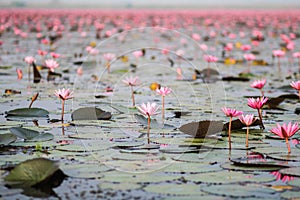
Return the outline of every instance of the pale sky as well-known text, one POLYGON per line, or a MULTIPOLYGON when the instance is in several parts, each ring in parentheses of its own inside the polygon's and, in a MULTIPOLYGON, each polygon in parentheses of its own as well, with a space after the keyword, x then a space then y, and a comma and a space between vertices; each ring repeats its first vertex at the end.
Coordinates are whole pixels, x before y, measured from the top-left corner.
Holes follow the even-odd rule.
POLYGON ((265 8, 289 8, 300 9, 300 0, 0 0, 0 7, 2 8, 9 7, 17 5, 25 5, 28 7, 76 7, 89 8, 87 7, 96 8, 111 8, 109 7, 116 8, 140 7, 149 8, 172 8, 176 7, 181 8, 258 8, 256 9, 265 8))

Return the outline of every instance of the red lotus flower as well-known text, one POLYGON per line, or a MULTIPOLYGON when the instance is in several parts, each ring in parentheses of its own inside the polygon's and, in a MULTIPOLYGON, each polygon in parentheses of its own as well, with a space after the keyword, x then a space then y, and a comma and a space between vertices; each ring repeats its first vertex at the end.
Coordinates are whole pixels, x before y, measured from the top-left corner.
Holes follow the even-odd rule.
POLYGON ((253 114, 246 114, 248 115, 243 115, 239 116, 239 121, 240 119, 241 123, 245 124, 247 126, 246 135, 246 147, 248 147, 249 130, 249 126, 253 124, 256 120, 257 119, 255 119, 253 114))

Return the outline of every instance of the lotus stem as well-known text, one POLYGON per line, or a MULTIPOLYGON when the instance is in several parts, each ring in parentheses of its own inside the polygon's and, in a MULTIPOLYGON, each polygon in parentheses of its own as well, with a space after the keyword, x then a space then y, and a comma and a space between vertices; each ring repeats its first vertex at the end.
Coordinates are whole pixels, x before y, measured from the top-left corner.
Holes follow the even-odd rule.
POLYGON ((248 145, 249 133, 249 126, 247 126, 246 129, 246 148, 248 148, 249 144, 248 145))
POLYGON ((228 138, 229 146, 229 150, 231 150, 231 131, 232 117, 230 117, 229 125, 228 130, 228 138))
POLYGON ((61 120, 63 124, 64 116, 64 110, 65 100, 62 100, 62 109, 61 120))
POLYGON ((165 103, 165 99, 163 95, 162 96, 162 122, 164 125, 165 114, 165 110, 164 112, 165 109, 165 105, 164 107, 165 103))
POLYGON ((261 129, 265 129, 262 119, 262 109, 258 109, 258 113, 261 124, 260 123, 261 129))
POLYGON ((108 74, 109 72, 110 74, 110 64, 109 60, 106 64, 108 74))
POLYGON ((263 93, 262 87, 260 90, 262 97, 264 96, 264 91, 263 93))
POLYGON ((298 93, 299 99, 300 101, 300 89, 298 93))
POLYGON ((151 119, 149 115, 148 116, 148 121, 147 132, 147 136, 148 140, 147 138, 148 144, 150 144, 150 127, 151 119))
POLYGON ((278 56, 278 71, 281 72, 280 62, 280 58, 278 56))
POLYGON ((291 150, 289 142, 287 136, 285 139, 288 151, 288 154, 292 153, 291 152, 291 150))
POLYGON ((30 79, 31 73, 30 64, 28 64, 28 79, 30 83, 30 79))
POLYGON ((131 90, 131 94, 133 107, 135 107, 135 103, 134 92, 133 87, 134 86, 130 85, 131 90))

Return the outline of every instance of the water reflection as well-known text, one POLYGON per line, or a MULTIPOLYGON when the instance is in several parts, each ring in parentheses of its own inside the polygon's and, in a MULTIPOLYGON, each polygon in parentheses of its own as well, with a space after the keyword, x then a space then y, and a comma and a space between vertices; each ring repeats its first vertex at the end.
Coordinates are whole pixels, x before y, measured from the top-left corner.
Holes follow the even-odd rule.
POLYGON ((278 171, 274 171, 269 173, 275 176, 277 181, 281 181, 285 183, 286 183, 290 181, 294 180, 294 177, 293 176, 285 175, 282 174, 278 171))

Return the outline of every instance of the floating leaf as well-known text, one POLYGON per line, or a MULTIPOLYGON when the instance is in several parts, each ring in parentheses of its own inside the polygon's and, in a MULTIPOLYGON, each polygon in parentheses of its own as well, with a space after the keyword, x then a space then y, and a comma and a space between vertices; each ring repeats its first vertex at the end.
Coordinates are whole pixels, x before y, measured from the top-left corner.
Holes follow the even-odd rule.
POLYGON ((142 187, 141 185, 134 183, 129 183, 123 184, 119 183, 103 182, 98 185, 98 187, 101 189, 112 190, 116 191, 117 190, 122 190, 120 191, 127 190, 136 190, 142 187))
POLYGON ((223 126, 224 126, 222 121, 201 121, 199 122, 194 122, 186 124, 180 127, 179 130, 187 134, 191 135, 196 138, 204 138, 207 136, 219 133, 223 130, 223 126))
POLYGON ((298 191, 292 191, 286 190, 288 191, 283 191, 285 192, 281 193, 281 197, 284 199, 296 199, 294 200, 300 199, 300 192, 298 191))
POLYGON ((274 181, 276 178, 273 176, 269 174, 262 174, 258 175, 246 174, 241 172, 231 171, 217 171, 215 172, 202 173, 198 174, 186 175, 183 177, 187 180, 196 182, 209 183, 220 184, 231 183, 252 182, 258 183, 274 181))
POLYGON ((17 109, 11 110, 7 112, 7 117, 12 117, 10 116, 19 117, 48 117, 49 113, 47 110, 40 108, 21 108, 17 109))
POLYGON ((16 135, 8 133, 6 134, 0 134, 0 146, 3 145, 4 145, 4 146, 9 144, 17 140, 17 139, 16 135))
POLYGON ((31 186, 35 185, 43 181, 49 177, 53 174, 59 169, 57 163, 54 161, 48 159, 42 158, 35 158, 37 159, 28 160, 21 163, 16 166, 4 179, 9 185, 31 186))
MULTIPOLYGON (((150 126, 151 128, 170 129, 174 129, 175 127, 171 125, 165 124, 163 125, 158 123, 157 120, 153 119, 151 119, 150 126)), ((148 124, 147 118, 146 118, 143 116, 138 114, 134 114, 135 119, 140 123, 145 126, 149 125, 148 124)))
POLYGON ((280 174, 284 175, 293 176, 300 177, 300 167, 292 167, 290 168, 282 169, 278 172, 280 172, 280 174))
POLYGON ((281 169, 281 167, 277 166, 262 166, 264 165, 260 166, 242 165, 229 164, 231 163, 226 163, 222 165, 221 164, 221 168, 229 170, 242 171, 256 171, 254 172, 261 171, 277 171, 281 169))
POLYGON ((159 194, 163 194, 175 196, 195 195, 200 195, 206 194, 200 191, 200 187, 198 185, 190 184, 183 184, 169 183, 165 183, 163 184, 149 185, 144 188, 145 191, 159 194))
POLYGON ((54 137, 52 134, 48 133, 43 133, 41 134, 40 134, 37 136, 33 138, 28 140, 30 142, 40 142, 52 140, 54 137))
POLYGON ((10 132, 19 137, 26 140, 30 140, 38 136, 39 136, 39 132, 34 130, 18 127, 15 127, 13 128, 9 128, 10 132))
POLYGON ((107 120, 111 119, 112 116, 110 112, 106 112, 98 108, 94 107, 86 107, 84 108, 80 108, 74 111, 71 116, 72 120, 107 120))
POLYGON ((201 190, 208 193, 218 195, 234 198, 247 198, 253 197, 251 198, 260 197, 271 199, 275 198, 271 195, 276 192, 273 190, 265 186, 253 184, 240 185, 234 184, 236 185, 229 184, 223 185, 212 185, 201 187, 201 190))
POLYGON ((61 165, 61 170, 68 176, 75 178, 98 178, 103 177, 102 171, 103 173, 112 169, 107 166, 102 164, 84 164, 72 163, 74 164, 69 164, 61 165))
POLYGON ((268 167, 278 167, 283 168, 288 167, 288 165, 279 161, 274 160, 266 158, 264 158, 258 155, 251 157, 235 158, 231 159, 231 160, 234 164, 238 166, 251 167, 257 167, 255 168, 263 167, 261 168, 268 167))

